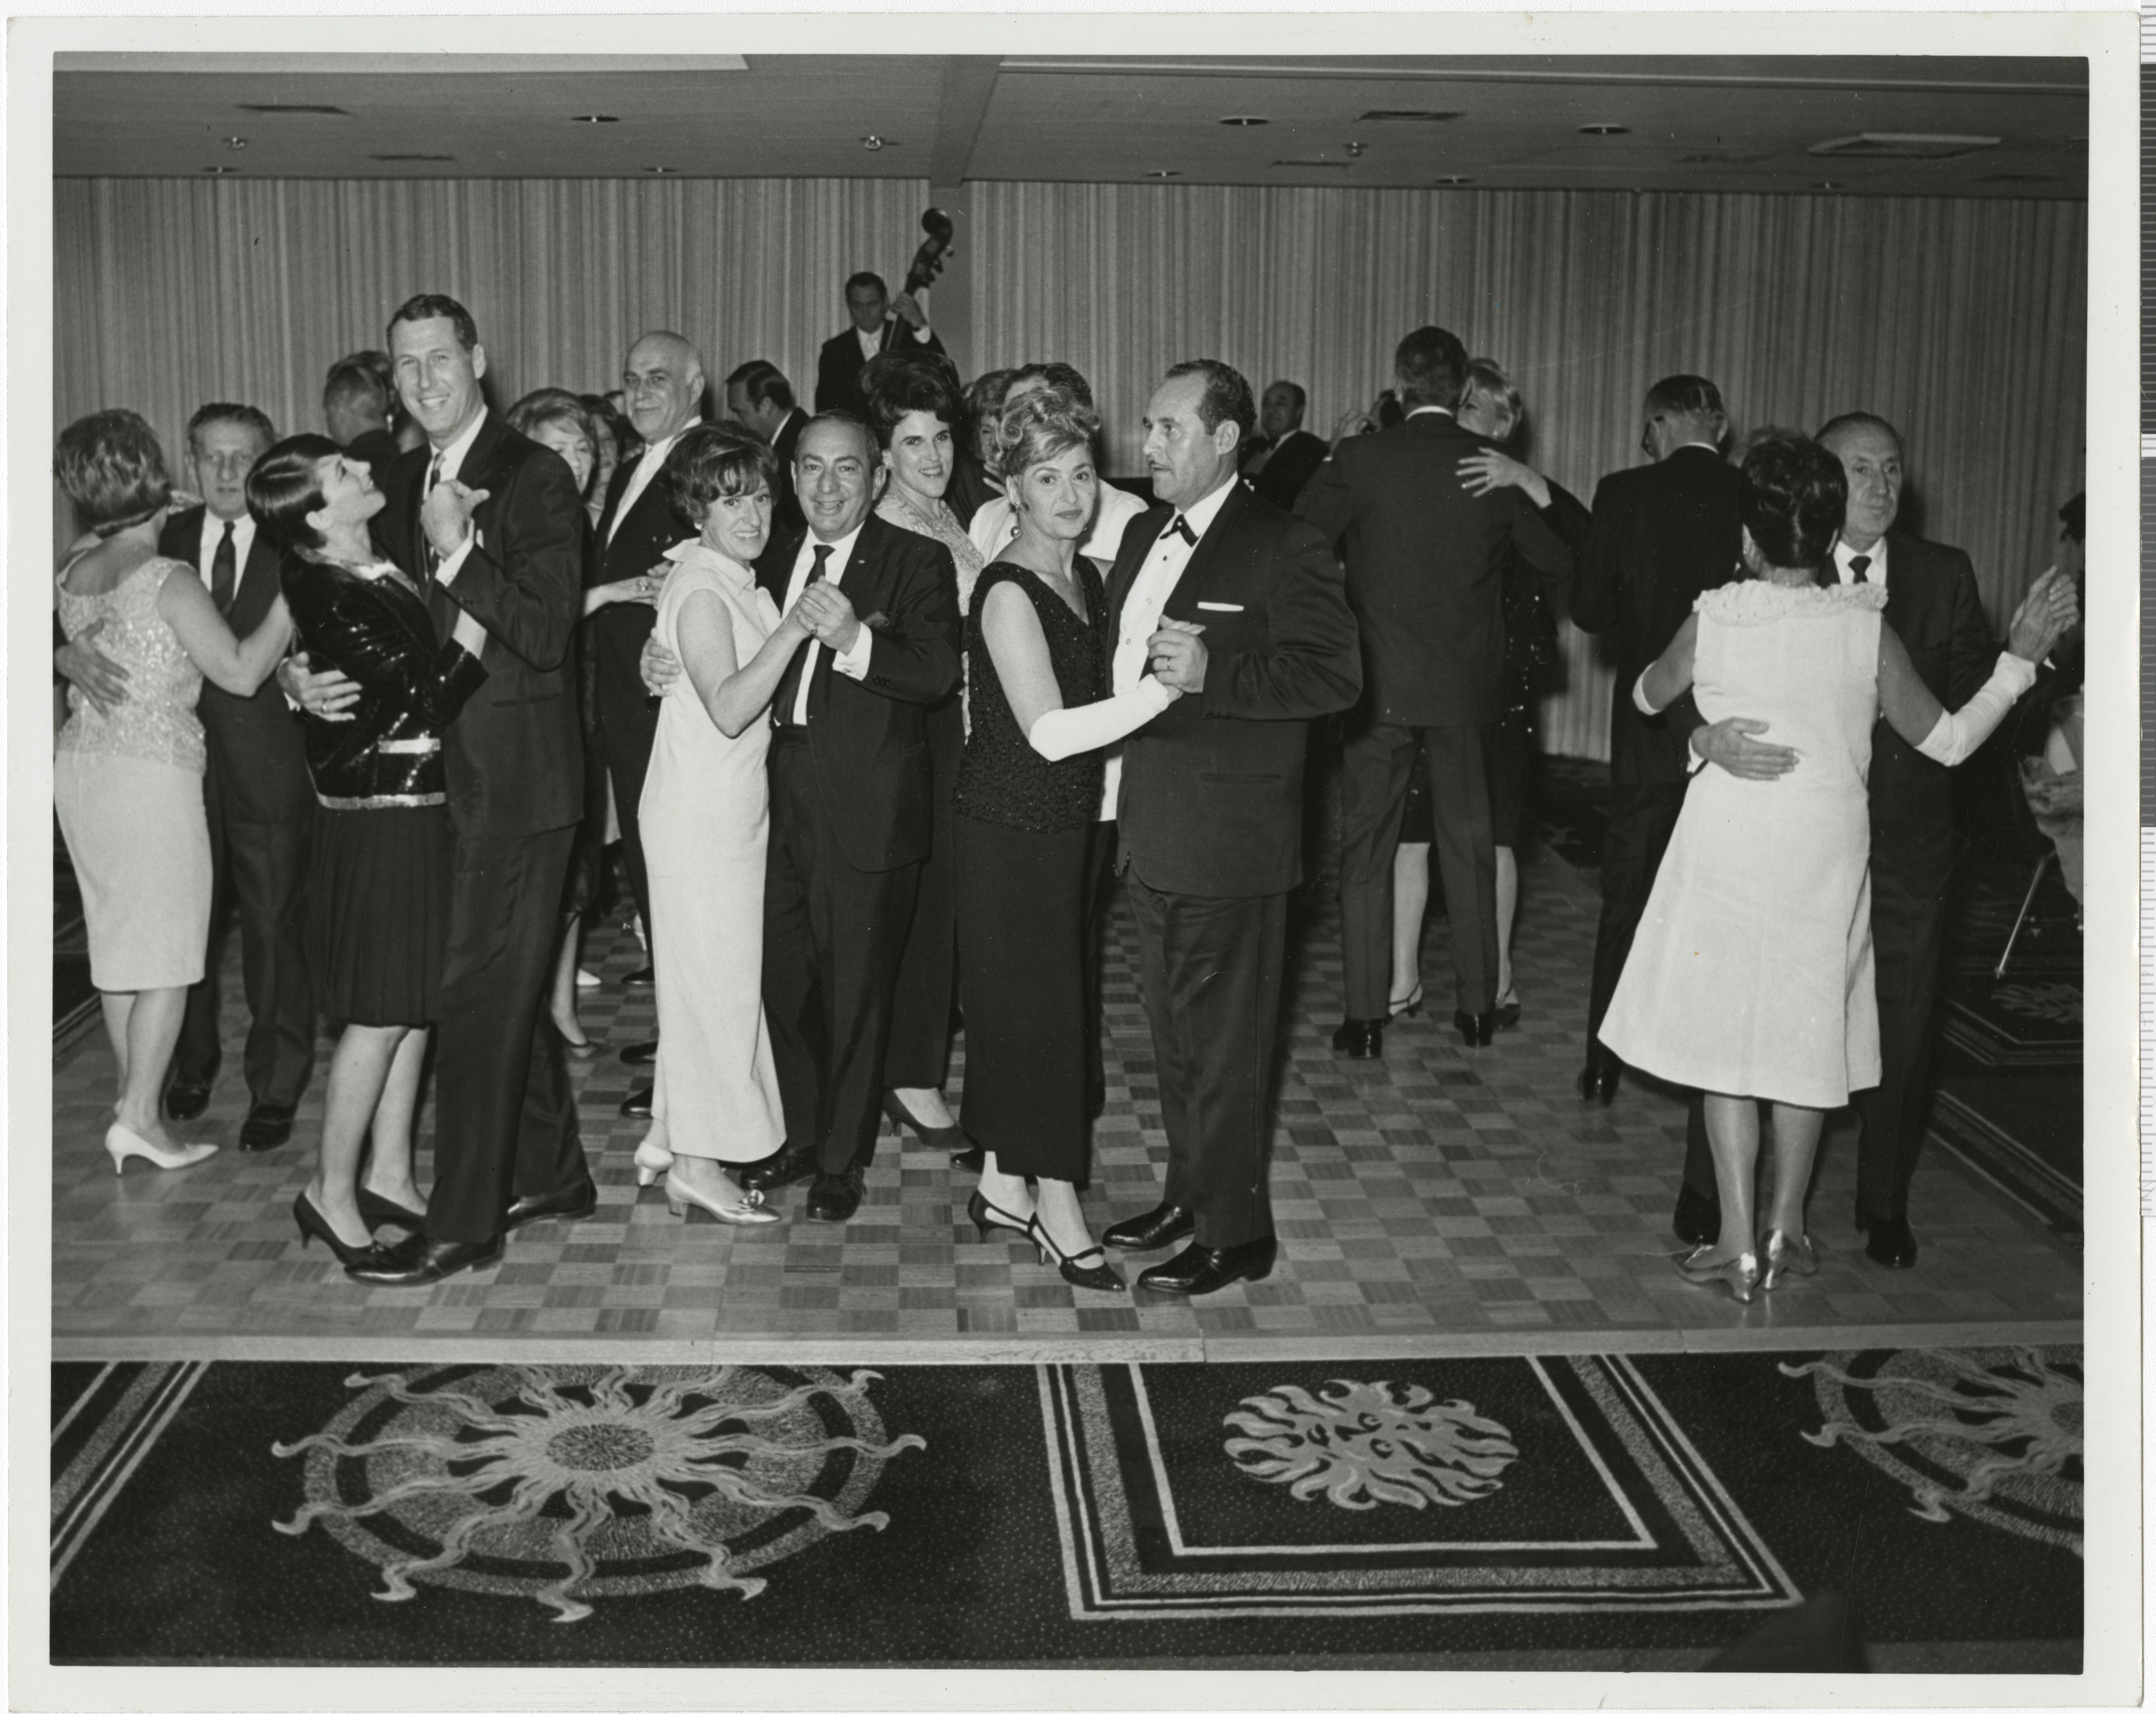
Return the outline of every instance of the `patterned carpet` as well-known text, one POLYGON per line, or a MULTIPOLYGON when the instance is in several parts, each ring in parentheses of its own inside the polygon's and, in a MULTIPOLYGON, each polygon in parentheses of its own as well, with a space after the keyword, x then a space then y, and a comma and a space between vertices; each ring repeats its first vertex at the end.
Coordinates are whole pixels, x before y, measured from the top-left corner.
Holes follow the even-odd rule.
POLYGON ((1840 1349, 1776 1356, 1563 1356, 1289 1363, 865 1368, 125 1363, 54 1368, 51 1653, 55 1664, 1003 1665, 1698 1669, 1807 1600, 1845 1599, 1853 1626, 1812 1669, 2077 1671, 2082 1605, 2080 1351, 1840 1349))

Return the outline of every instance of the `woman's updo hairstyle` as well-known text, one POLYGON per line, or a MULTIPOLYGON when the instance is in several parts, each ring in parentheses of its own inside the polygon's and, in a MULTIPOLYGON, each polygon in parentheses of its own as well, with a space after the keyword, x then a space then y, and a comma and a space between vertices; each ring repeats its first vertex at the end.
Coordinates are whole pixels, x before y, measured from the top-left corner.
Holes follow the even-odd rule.
POLYGON ((778 460, 771 446, 751 432, 733 423, 703 423, 688 428, 666 455, 663 472, 670 485, 670 501, 678 517, 691 528, 701 531, 711 505, 720 498, 754 492, 759 486, 776 493, 778 460))
POLYGON ((134 411, 113 408, 76 419, 59 437, 54 463, 54 474, 74 507, 79 523, 103 539, 149 520, 168 504, 171 490, 167 469, 159 441, 146 419, 134 411))
POLYGON ((886 352, 871 360, 862 371, 861 384, 867 404, 867 416, 880 450, 888 450, 897 425, 914 412, 925 412, 937 418, 957 436, 965 414, 962 391, 943 359, 886 352))
POLYGON ((1754 446, 1742 464, 1738 507, 1742 523, 1768 562, 1779 568, 1817 571, 1825 564, 1843 520, 1847 500, 1847 479, 1835 455, 1811 439, 1775 439, 1754 446))
POLYGON ((1075 446, 1091 445, 1101 426, 1097 413, 1067 391, 1053 387, 1027 391, 1006 403, 997 423, 995 441, 998 465, 1007 487, 1014 486, 1029 469, 1059 456, 1075 446))
POLYGON ((308 521, 309 515, 322 507, 324 498, 319 474, 323 460, 341 455, 342 449, 332 439, 319 434, 305 433, 288 437, 270 447, 249 470, 244 490, 249 512, 264 536, 281 554, 322 550, 326 541, 308 521))

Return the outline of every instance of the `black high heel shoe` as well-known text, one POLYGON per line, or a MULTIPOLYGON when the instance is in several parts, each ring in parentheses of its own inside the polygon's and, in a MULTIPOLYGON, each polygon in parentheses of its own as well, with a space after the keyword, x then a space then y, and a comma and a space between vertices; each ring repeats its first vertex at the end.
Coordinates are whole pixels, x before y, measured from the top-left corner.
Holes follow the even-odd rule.
POLYGON ((357 1203, 362 1219, 371 1227, 391 1226, 408 1231, 418 1231, 424 1228, 424 1211, 415 1213, 388 1198, 362 1187, 357 1190, 357 1203))
POLYGON ((1046 1234, 1036 1214, 1027 1223, 1026 1234, 1035 1246, 1043 1265, 1053 1256, 1062 1279, 1076 1287, 1119 1293, 1126 1290, 1125 1281, 1104 1260, 1090 1266, 1084 1265, 1087 1256, 1105 1256, 1105 1252, 1097 1244, 1074 1256, 1065 1256, 1046 1234))
POLYGON ((341 1240, 303 1188, 295 1198, 292 1210, 301 1237, 303 1250, 312 1239, 321 1238, 338 1261, 345 1266, 378 1265, 384 1254, 382 1244, 372 1239, 363 1245, 347 1244, 341 1240))
POLYGON ((902 1135, 903 1128, 911 1128, 922 1144, 954 1152, 965 1151, 969 1146, 960 1126, 933 1126, 922 1124, 904 1106, 894 1092, 886 1090, 883 1096, 882 1110, 891 1121, 893 1136, 902 1135))
POLYGON ((1464 1046, 1471 1047, 1488 1046, 1492 1042, 1496 1024, 1496 1012, 1493 1009, 1476 1014, 1456 1010, 1453 1015, 1454 1026, 1460 1031, 1464 1046))
POLYGON ((997 1227, 1023 1234, 1029 1234, 1030 1219, 1020 1220, 988 1201, 982 1191, 977 1188, 971 1194, 968 1205, 968 1212, 981 1239, 986 1241, 990 1227, 997 1227))
POLYGON ((1408 996, 1399 999, 1389 1001, 1389 1018, 1394 1021, 1403 1017, 1412 1019, 1419 1016, 1423 1007, 1424 997, 1423 984, 1418 980, 1408 996))

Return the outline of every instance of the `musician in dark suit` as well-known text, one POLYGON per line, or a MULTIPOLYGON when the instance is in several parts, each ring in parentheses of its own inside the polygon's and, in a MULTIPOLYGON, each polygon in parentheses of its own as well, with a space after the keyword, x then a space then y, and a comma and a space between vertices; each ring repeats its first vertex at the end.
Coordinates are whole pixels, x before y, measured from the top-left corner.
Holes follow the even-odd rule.
POLYGON ((1496 444, 1462 428, 1455 418, 1469 362, 1460 340, 1442 328, 1424 327, 1403 339, 1396 355, 1396 378, 1409 413, 1399 428, 1344 439, 1306 486, 1296 509, 1343 554, 1348 598, 1360 624, 1367 696, 1343 747, 1342 892, 1346 1014, 1334 1047, 1354 1058, 1381 1056, 1390 995, 1394 861, 1417 742, 1421 744, 1456 967, 1455 1024, 1468 1046, 1488 1044, 1495 1031, 1498 969, 1495 842, 1486 771, 1487 740, 1503 709, 1504 581, 1510 550, 1537 572, 1553 609, 1564 610, 1573 556, 1525 494, 1515 487, 1472 494, 1461 485, 1460 461, 1490 452, 1496 444))
MULTIPOLYGON (((1856 1219, 1871 1260, 1892 1269, 1914 1266, 1918 1250, 1907 1217, 1907 1193, 1926 1129, 1945 890, 1957 851, 1949 770, 1909 747, 1882 721, 1874 732, 1870 778, 1871 917, 1881 1056, 1881 1083, 1852 1096, 1859 1120, 1856 1219)), ((1897 430, 1876 415, 1851 412, 1827 423, 1815 438, 1842 461, 1850 490, 1833 565, 1840 582, 1884 582, 1888 593, 1885 616, 1927 686, 1945 708, 1958 709, 1984 685, 2000 651, 1984 611, 1970 558, 1963 551, 1894 530, 1903 480, 1903 449, 1897 430)), ((1684 1202, 1715 1196, 1713 1171, 1703 1137, 1688 1138, 1684 1202)))
POLYGON ((1243 475, 1259 495, 1284 510, 1292 511, 1302 489, 1327 455, 1327 443, 1301 428, 1307 396, 1301 386, 1288 381, 1277 381, 1267 387, 1260 402, 1260 424, 1262 434, 1242 464, 1243 475))
MULTIPOLYGON (((265 682, 252 696, 236 696, 205 680, 198 708, 208 745, 204 786, 217 910, 203 978, 189 990, 166 1104, 175 1119, 193 1118, 205 1109, 220 1060, 218 978, 225 900, 238 905, 243 982, 250 1020, 243 1061, 251 1104, 239 1140, 242 1151, 260 1152, 285 1142, 312 1065, 316 1012, 304 951, 305 885, 314 808, 302 726, 275 683, 265 682)), ((213 403, 198 410, 188 426, 189 459, 205 505, 172 514, 160 536, 158 552, 197 568, 236 635, 244 640, 259 627, 278 596, 280 555, 246 511, 246 473, 275 438, 268 418, 251 406, 213 403)))
POLYGON ((838 410, 865 420, 867 407, 860 373, 870 359, 894 347, 942 353, 943 349, 917 301, 909 294, 891 300, 880 275, 864 271, 850 277, 844 290, 851 326, 826 341, 820 349, 814 402, 818 415, 838 410))
MULTIPOLYGON (((757 580, 784 612, 801 603, 814 634, 782 680, 772 705, 771 804, 764 918, 764 996, 788 1141, 778 1154, 738 1175, 745 1188, 766 1193, 812 1178, 806 1213, 814 1221, 845 1222, 858 1209, 877 1131, 893 998, 921 865, 930 851, 934 803, 927 716, 957 684, 959 629, 952 555, 942 543, 872 516, 880 462, 866 423, 844 415, 818 415, 801 434, 795 463, 795 486, 808 524, 805 532, 775 538, 757 562, 757 580)), ((656 693, 678 672, 678 663, 654 639, 645 649, 647 682, 656 693)))
POLYGON ((772 447, 779 465, 778 489, 774 495, 773 536, 781 536, 805 529, 805 520, 793 485, 792 464, 799 435, 809 418, 798 406, 791 384, 784 374, 767 359, 755 359, 740 365, 726 377, 724 388, 728 414, 772 447))
POLYGON ((1182 696, 1128 740, 1106 784, 1120 822, 1120 854, 1136 921, 1170 1159, 1159 1206, 1103 1234, 1107 1244, 1142 1251, 1191 1237, 1181 1254, 1140 1274, 1140 1286, 1194 1296, 1270 1273, 1276 1251, 1266 1179, 1270 1065, 1283 972, 1287 897, 1301 875, 1304 762, 1309 721, 1352 706, 1361 685, 1355 628, 1337 563, 1319 532, 1251 493, 1238 480, 1236 451, 1256 414, 1246 380, 1223 363, 1201 361, 1175 365, 1147 405, 1144 453, 1156 496, 1164 503, 1127 526, 1109 585, 1112 691, 1126 693, 1149 670, 1182 696))
MULTIPOLYGON (((424 1230, 352 1273, 374 1284, 424 1285, 501 1259, 505 1232, 535 1219, 588 1217, 598 1200, 580 1145, 561 1039, 543 1014, 564 878, 583 803, 581 737, 571 642, 581 603, 581 500, 566 463, 490 414, 480 389, 486 357, 469 313, 452 298, 424 294, 400 306, 389 326, 389 344, 401 397, 428 440, 391 466, 374 530, 380 551, 424 589, 439 636, 447 639, 462 612, 485 627, 489 680, 444 736, 444 760, 454 842, 448 941, 440 1000, 434 1180, 424 1230)), ((312 710, 323 687, 316 680, 300 691, 312 710)))
POLYGON ((1600 872, 1603 898, 1590 988, 1585 1065, 1578 1081, 1582 1097, 1607 1103, 1614 1095, 1620 1067, 1597 1038, 1679 813, 1693 763, 1686 739, 1700 721, 1688 695, 1661 716, 1644 716, 1633 704, 1632 689, 1640 673, 1665 650, 1702 593, 1739 575, 1738 474, 1718 449, 1728 428, 1719 390, 1704 377, 1678 374, 1656 382, 1645 397, 1641 447, 1654 463, 1610 475, 1599 485, 1573 593, 1573 619, 1585 632, 1605 634, 1614 672, 1610 729, 1613 794, 1603 839, 1600 872))

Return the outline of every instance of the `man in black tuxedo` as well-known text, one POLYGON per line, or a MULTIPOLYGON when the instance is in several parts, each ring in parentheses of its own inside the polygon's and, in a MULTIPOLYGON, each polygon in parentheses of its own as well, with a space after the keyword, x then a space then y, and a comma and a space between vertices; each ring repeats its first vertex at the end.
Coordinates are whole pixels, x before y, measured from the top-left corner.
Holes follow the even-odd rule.
POLYGON ((1259 421, 1263 435, 1243 464, 1243 474, 1256 493, 1283 510, 1292 511, 1304 486, 1327 456, 1327 442, 1301 428, 1307 401, 1303 387, 1285 379, 1269 385, 1261 399, 1259 421))
POLYGON ((390 467, 376 526, 377 547, 425 591, 439 632, 446 638, 461 608, 485 626, 488 681, 444 736, 454 868, 439 1029, 434 1181, 424 1229, 354 1276, 379 1284, 422 1286, 501 1258, 506 1231, 536 1219, 588 1217, 598 1200, 580 1144, 562 1042, 547 1018, 542 997, 552 966, 563 884, 583 798, 581 736, 570 646, 582 600, 582 500, 562 460, 490 414, 480 388, 486 359, 469 312, 447 296, 423 294, 398 308, 388 338, 401 397, 428 440, 390 467))
MULTIPOLYGON (((638 673, 640 651, 654 625, 660 577, 669 569, 665 551, 691 535, 674 511, 665 460, 682 434, 700 422, 706 378, 701 355, 679 333, 654 330, 634 341, 624 360, 623 387, 625 411, 644 444, 639 458, 619 464, 612 476, 593 540, 586 585, 615 598, 593 610, 586 623, 588 646, 594 651, 598 732, 613 792, 626 874, 647 935, 653 931, 649 885, 640 834, 639 807, 656 731, 657 711, 638 673)), ((649 1116, 650 1085, 646 1083, 632 1090, 621 1109, 625 1115, 649 1116)), ((646 1041, 624 1049, 631 1064, 649 1063, 656 1044, 646 1041)), ((648 966, 629 979, 642 986, 652 980, 648 966)))
POLYGON ((1255 420, 1248 382, 1227 365, 1204 360, 1175 365, 1147 404, 1144 454, 1159 506, 1127 526, 1109 584, 1113 690, 1127 692, 1148 671, 1183 695, 1128 740, 1111 769, 1124 870, 1136 921, 1170 1159, 1158 1207, 1106 1230, 1106 1243, 1139 1251, 1192 1238, 1181 1254, 1140 1274, 1141 1287, 1195 1296, 1270 1273, 1276 1251, 1267 1183, 1271 1061, 1283 973, 1287 900, 1301 872, 1304 763, 1309 721, 1352 706, 1361 686, 1356 633, 1337 562, 1318 531, 1249 491, 1238 479, 1236 450, 1255 420))
MULTIPOLYGON (((1718 449, 1728 428, 1719 390, 1704 377, 1678 374, 1657 382, 1645 395, 1641 449, 1655 462, 1609 475, 1598 485, 1573 594, 1572 617, 1581 630, 1607 635, 1614 669, 1610 730, 1613 794, 1603 839, 1599 873, 1603 898, 1591 979, 1584 1068, 1578 1080, 1582 1098, 1608 1102, 1614 1097, 1620 1068, 1597 1038, 1681 808, 1692 762, 1686 736, 1701 722, 1689 695, 1658 716, 1645 716, 1634 706, 1631 690, 1640 675, 1667 646, 1702 593, 1731 581, 1740 571, 1739 475, 1718 449)), ((1776 747, 1755 764, 1769 777, 1792 764, 1776 747)))
MULTIPOLYGON (((858 1209, 875 1141, 895 988, 921 864, 930 851, 933 808, 927 715, 958 682, 956 573, 947 547, 872 516, 880 466, 873 436, 860 420, 821 413, 800 434, 795 463, 797 493, 808 521, 805 532, 774 538, 756 564, 757 580, 784 611, 799 605, 814 633, 783 677, 772 704, 771 807, 764 915, 763 991, 788 1141, 781 1152, 738 1175, 745 1188, 767 1192, 811 1178, 807 1213, 815 1221, 844 1222, 858 1209)), ((647 684, 660 692, 678 671, 678 661, 654 639, 645 649, 647 684)))
POLYGON ((890 301, 883 280, 873 272, 861 272, 850 277, 844 290, 851 326, 826 341, 820 349, 814 402, 818 415, 836 411, 865 419, 868 408, 860 382, 860 372, 870 359, 895 347, 941 353, 943 349, 917 301, 910 294, 890 301))
POLYGON ((790 382, 775 365, 764 359, 755 359, 737 367, 725 380, 725 394, 728 414, 772 447, 779 464, 778 491, 774 496, 774 535, 783 535, 805 529, 805 519, 793 487, 792 466, 797 443, 808 418, 797 405, 790 382))
POLYGON ((1495 444, 1460 427, 1455 417, 1469 366, 1463 344, 1445 329, 1425 326, 1402 340, 1396 354, 1396 380, 1409 414, 1398 428, 1344 440, 1306 486, 1296 509, 1343 554, 1348 598, 1360 624, 1366 698, 1342 747, 1342 900, 1346 1016, 1333 1045, 1353 1058, 1380 1057, 1390 995, 1394 861, 1418 741, 1424 756, 1455 964, 1455 1024, 1468 1046, 1488 1044, 1495 1033, 1498 968, 1495 844, 1486 763, 1488 733, 1502 713, 1503 582, 1509 546, 1541 575, 1553 611, 1563 612, 1572 571, 1571 551, 1518 488, 1470 493, 1458 475, 1461 460, 1493 449, 1495 444))
MULTIPOLYGON (((1928 1123, 1937 978, 1942 950, 1944 894, 1956 854, 1950 771, 1910 747, 1883 720, 1874 731, 1870 778, 1871 916, 1882 1071, 1880 1085, 1852 1096, 1859 1120, 1856 1226, 1867 1233, 1866 1255, 1888 1268, 1912 1267, 1918 1251, 1907 1218, 1907 1192, 1928 1123)), ((1815 438, 1840 459, 1850 484, 1842 531, 1833 554, 1840 582, 1884 582, 1888 593, 1885 618, 1904 644, 1918 674, 1944 708, 1958 709, 1984 685, 2000 652, 1984 611, 1970 558, 1962 551, 1894 530, 1903 480, 1903 449, 1898 432, 1876 415, 1851 412, 1829 421, 1815 438)), ((1683 1203, 1716 1201, 1715 1176, 1703 1135, 1688 1138, 1683 1203)))

